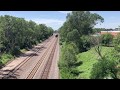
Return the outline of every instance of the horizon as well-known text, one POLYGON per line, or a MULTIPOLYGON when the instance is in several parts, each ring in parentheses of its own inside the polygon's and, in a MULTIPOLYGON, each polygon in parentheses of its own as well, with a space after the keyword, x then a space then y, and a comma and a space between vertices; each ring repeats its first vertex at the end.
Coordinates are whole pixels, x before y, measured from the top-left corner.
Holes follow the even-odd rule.
MULTIPOLYGON (((8 15, 17 17, 22 18, 23 18, 28 21, 31 20, 38 24, 45 24, 47 26, 51 27, 55 30, 58 30, 63 24, 66 20, 67 13, 71 13, 71 11, 0 11, 0 16, 3 15, 8 15)), ((120 24, 120 11, 89 11, 92 13, 96 13, 103 17, 104 18, 104 22, 102 23, 100 23, 94 26, 94 28, 100 28, 113 29, 118 28, 120 24)))

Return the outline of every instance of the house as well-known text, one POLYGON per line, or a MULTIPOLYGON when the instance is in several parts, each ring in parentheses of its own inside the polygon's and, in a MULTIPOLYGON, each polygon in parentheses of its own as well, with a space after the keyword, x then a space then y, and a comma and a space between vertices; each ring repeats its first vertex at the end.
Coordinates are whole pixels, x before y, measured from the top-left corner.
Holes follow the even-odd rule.
POLYGON ((113 35, 114 36, 116 36, 119 32, 120 34, 120 31, 101 31, 101 34, 105 34, 109 33, 113 35))

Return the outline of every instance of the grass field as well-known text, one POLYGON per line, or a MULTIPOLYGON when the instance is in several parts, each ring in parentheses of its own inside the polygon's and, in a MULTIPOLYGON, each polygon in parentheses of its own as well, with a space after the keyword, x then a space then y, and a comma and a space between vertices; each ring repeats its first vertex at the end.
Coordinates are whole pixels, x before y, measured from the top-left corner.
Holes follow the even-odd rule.
MULTIPOLYGON (((96 63, 98 58, 99 58, 97 53, 95 52, 94 48, 92 48, 86 52, 81 53, 77 55, 77 58, 78 60, 83 62, 83 64, 78 67, 79 71, 81 72, 78 78, 85 79, 89 79, 91 70, 94 63, 96 63)), ((106 55, 105 54, 110 52, 113 48, 114 47, 102 47, 102 55, 106 55)))

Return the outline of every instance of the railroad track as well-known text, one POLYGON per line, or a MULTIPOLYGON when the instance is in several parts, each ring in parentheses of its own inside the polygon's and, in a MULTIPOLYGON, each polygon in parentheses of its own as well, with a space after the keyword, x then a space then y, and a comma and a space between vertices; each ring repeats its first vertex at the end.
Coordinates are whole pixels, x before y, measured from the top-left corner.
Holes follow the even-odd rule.
POLYGON ((47 62, 41 76, 40 79, 47 79, 49 74, 50 69, 54 55, 57 43, 58 37, 51 52, 47 62))
MULTIPOLYGON (((27 78, 25 79, 33 79, 34 76, 38 70, 44 60, 47 55, 47 53, 51 50, 49 48, 53 45, 52 43, 43 55, 35 66, 29 74, 27 78)), ((54 45, 54 47, 52 48, 54 48, 57 42, 57 40, 55 40, 54 45)), ((50 57, 47 63, 48 65, 49 63, 50 57)), ((53 53, 49 55, 55 55, 53 53)), ((54 52, 53 49, 52 52, 54 52)), ((45 67, 46 69, 46 66, 45 67)))
MULTIPOLYGON (((4 67, 11 63, 14 59, 9 61, 4 65, 4 67)), ((46 40, 41 43, 44 43, 48 40, 46 40)), ((50 39, 54 36, 52 36, 48 39, 50 39)), ((42 46, 44 46, 43 44, 42 46)))
MULTIPOLYGON (((26 63, 34 56, 33 54, 31 55, 25 59, 24 58, 23 62, 20 63, 12 70, 6 75, 7 74, 3 75, 2 79, 9 79, 13 74, 14 76, 14 73, 26 63)), ((44 42, 46 42, 46 40, 42 43, 45 43, 38 49, 36 50, 34 54, 37 54, 41 49, 41 47, 45 46, 47 43, 44 42)), ((52 38, 52 37, 51 36, 51 38, 52 38)))

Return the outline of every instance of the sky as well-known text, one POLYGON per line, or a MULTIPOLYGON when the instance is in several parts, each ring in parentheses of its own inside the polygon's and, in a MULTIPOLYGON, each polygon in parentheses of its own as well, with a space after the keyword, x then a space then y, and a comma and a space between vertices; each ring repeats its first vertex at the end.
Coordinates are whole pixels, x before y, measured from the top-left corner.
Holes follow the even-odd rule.
MULTIPOLYGON (((46 24, 46 25, 51 27, 55 30, 56 30, 62 26, 66 19, 67 13, 69 13, 72 11, 0 11, 0 16, 3 15, 9 15, 22 18, 26 18, 24 19, 29 21, 30 20, 31 20, 37 23, 38 24, 46 24)), ((99 24, 94 27, 98 28, 113 28, 111 29, 117 28, 120 24, 120 11, 91 11, 91 13, 96 13, 100 15, 104 18, 104 23, 99 24)))

